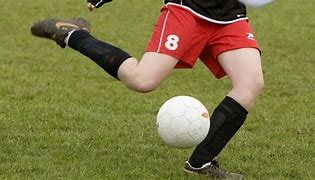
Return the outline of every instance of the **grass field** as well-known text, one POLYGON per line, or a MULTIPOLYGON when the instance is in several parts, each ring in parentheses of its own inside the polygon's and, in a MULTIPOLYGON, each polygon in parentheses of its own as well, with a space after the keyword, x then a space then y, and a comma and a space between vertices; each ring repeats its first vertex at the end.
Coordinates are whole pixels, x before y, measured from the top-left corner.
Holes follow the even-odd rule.
MULTIPOLYGON (((8 2, 1 0, 0 35, 0 179, 199 179, 199 177, 186 177, 182 171, 183 164, 193 149, 179 150, 166 146, 158 136, 155 126, 155 119, 159 106, 170 97, 178 95, 191 95, 201 100, 208 108, 210 112, 229 90, 228 79, 216 80, 200 62, 191 70, 177 70, 153 92, 148 94, 141 94, 131 91, 103 72, 101 68, 69 48, 64 51, 52 42, 32 37, 29 30, 31 25, 41 19, 53 17, 84 17, 92 23, 92 35, 116 45, 126 50, 136 57, 141 57, 150 35, 161 5, 163 1, 155 1, 117 0, 92 13, 87 11, 85 1, 65 0, 18 1, 8 2), (190 83, 182 83, 185 79, 190 83)), ((315 123, 315 25, 313 0, 277 0, 272 5, 258 9, 249 9, 249 15, 253 28, 263 50, 263 63, 265 78, 265 89, 241 130, 222 152, 220 158, 221 166, 225 169, 241 172, 246 175, 246 179, 315 179, 315 148, 314 143, 315 123)))

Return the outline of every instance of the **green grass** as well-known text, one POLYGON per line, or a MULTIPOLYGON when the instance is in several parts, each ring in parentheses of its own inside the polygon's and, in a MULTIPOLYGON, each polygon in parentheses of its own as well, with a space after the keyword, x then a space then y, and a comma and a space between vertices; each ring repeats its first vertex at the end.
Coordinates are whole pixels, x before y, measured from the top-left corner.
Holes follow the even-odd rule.
MULTIPOLYGON (((3 7, 0 19, 0 80, 0 179, 190 179, 182 173, 182 164, 189 156, 192 150, 177 150, 164 145, 157 133, 155 126, 155 116, 160 105, 169 98, 176 95, 191 95, 201 100, 211 111, 230 89, 228 79, 216 80, 200 62, 193 70, 175 70, 169 78, 154 92, 147 94, 134 93, 106 74, 96 65, 71 49, 62 50, 52 42, 32 37, 29 30, 30 26, 38 20, 53 17, 84 17, 91 22, 93 35, 121 47, 137 57, 141 57, 163 1, 142 1, 136 0, 116 1, 92 13, 87 12, 84 1, 67 0, 61 1, 50 1, 46 0, 36 1, 25 0, 8 3, 0 2, 3 7), (190 83, 182 83, 185 78, 190 83)), ((313 16, 314 4, 312 0, 277 0, 274 4, 260 9, 248 10, 252 26, 263 50, 263 62, 265 78, 265 90, 250 114, 243 128, 221 153, 220 160, 223 168, 244 173, 247 179, 315 179, 314 131, 315 107, 315 50, 315 20, 313 16)))

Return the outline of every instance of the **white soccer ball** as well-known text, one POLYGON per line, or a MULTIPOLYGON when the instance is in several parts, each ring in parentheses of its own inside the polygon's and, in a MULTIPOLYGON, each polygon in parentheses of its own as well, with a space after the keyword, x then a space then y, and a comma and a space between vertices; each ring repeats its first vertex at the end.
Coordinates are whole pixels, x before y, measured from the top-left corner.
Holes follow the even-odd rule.
POLYGON ((263 6, 267 4, 272 2, 272 0, 239 0, 239 1, 248 6, 253 7, 258 7, 263 6))
POLYGON ((210 127, 209 113, 205 107, 200 101, 195 98, 188 96, 176 96, 166 101, 160 108, 157 115, 157 121, 156 121, 158 132, 160 136, 166 144, 176 148, 190 148, 195 146, 198 144, 206 137, 210 127))

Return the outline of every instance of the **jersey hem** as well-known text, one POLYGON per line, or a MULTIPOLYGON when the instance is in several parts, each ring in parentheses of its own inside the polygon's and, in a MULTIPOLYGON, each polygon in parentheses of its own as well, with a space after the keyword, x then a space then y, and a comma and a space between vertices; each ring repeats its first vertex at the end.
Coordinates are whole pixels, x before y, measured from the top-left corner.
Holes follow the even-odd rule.
POLYGON ((196 16, 207 21, 218 24, 229 24, 239 21, 244 20, 248 20, 248 17, 238 18, 234 20, 228 21, 221 21, 213 19, 210 18, 200 14, 195 11, 189 7, 181 4, 178 4, 169 2, 165 4, 166 7, 170 6, 174 6, 182 8, 187 10, 194 14, 196 16))

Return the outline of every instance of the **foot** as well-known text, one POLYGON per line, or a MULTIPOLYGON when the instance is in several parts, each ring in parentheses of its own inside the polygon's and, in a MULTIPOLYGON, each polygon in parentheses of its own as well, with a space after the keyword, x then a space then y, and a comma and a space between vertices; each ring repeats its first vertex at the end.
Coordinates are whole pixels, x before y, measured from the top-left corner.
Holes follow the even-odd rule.
POLYGON ((82 18, 71 19, 67 20, 63 20, 54 18, 55 19, 49 19, 41 21, 35 24, 31 27, 31 31, 34 36, 46 38, 54 40, 59 45, 63 48, 67 45, 64 41, 64 40, 70 31, 75 30, 84 30, 88 32, 90 32, 90 25, 87 21, 82 18))
POLYGON ((212 160, 212 161, 203 165, 203 166, 199 168, 195 168, 190 165, 188 161, 186 161, 184 166, 184 170, 186 174, 199 174, 208 176, 214 179, 228 179, 239 180, 243 179, 243 175, 235 173, 227 172, 219 168, 219 165, 217 161, 216 160, 212 160))

